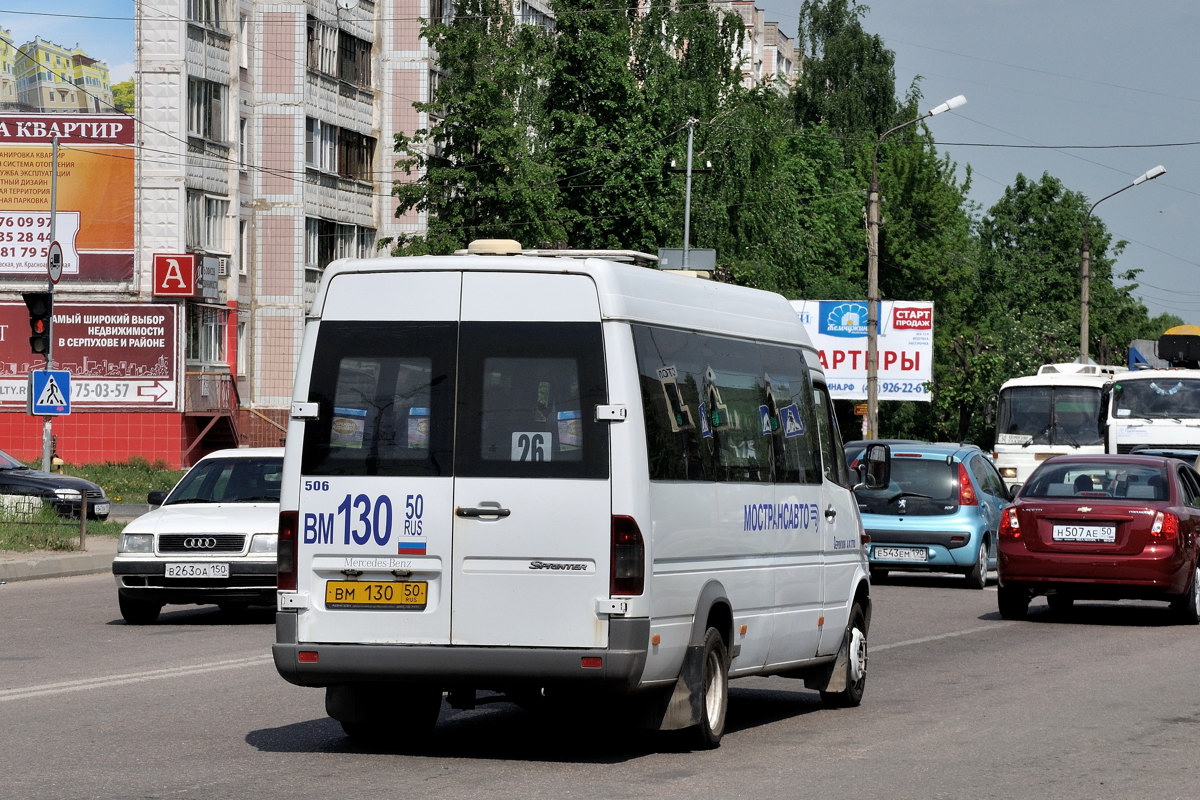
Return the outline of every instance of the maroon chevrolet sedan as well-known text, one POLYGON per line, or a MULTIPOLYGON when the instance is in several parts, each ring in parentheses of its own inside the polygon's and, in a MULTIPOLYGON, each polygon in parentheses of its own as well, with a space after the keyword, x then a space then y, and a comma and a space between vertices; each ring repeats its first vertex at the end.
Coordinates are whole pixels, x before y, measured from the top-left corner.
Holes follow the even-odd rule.
POLYGON ((1181 624, 1200 623, 1200 562, 1200 474, 1182 460, 1158 456, 1098 455, 1057 456, 1041 463, 1002 515, 998 533, 998 607, 1004 619, 1024 619, 1031 599, 1043 594, 1052 612, 1068 612, 1076 600, 1150 599, 1168 601, 1181 624))

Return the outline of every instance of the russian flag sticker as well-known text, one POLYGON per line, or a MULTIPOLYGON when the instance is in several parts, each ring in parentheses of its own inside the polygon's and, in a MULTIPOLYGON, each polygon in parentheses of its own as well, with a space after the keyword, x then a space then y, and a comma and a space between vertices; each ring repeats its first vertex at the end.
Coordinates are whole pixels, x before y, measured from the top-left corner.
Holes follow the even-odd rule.
POLYGON ((424 538, 413 538, 401 540, 398 545, 397 553, 401 555, 426 555, 426 542, 424 538))

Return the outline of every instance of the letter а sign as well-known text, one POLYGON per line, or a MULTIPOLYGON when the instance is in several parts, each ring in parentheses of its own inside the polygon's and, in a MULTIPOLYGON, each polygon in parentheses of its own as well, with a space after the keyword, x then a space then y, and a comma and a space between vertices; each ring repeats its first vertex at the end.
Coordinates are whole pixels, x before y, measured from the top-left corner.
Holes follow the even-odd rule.
POLYGON ((195 297, 197 289, 196 260, 194 254, 173 255, 169 254, 153 254, 153 295, 169 297, 195 297))

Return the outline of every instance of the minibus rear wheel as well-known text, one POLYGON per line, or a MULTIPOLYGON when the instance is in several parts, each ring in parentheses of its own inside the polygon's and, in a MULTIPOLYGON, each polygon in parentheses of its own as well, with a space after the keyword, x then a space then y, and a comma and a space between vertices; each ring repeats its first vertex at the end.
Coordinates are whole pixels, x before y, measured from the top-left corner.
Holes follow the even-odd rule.
POLYGON ((728 649, 722 636, 716 628, 711 627, 706 630, 701 664, 700 703, 700 722, 691 732, 695 749, 712 749, 719 746, 725 727, 728 705, 728 678, 729 662, 728 649))

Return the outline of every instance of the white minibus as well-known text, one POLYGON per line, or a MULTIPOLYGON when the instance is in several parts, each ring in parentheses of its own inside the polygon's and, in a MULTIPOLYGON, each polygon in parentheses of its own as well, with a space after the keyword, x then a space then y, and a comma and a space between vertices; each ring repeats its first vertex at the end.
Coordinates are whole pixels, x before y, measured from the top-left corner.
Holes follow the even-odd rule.
MULTIPOLYGON (((716 747, 724 731, 730 677, 779 675, 801 679, 830 705, 858 705, 864 691, 871 598, 862 527, 818 357, 791 305, 779 295, 597 257, 532 255, 501 239, 457 255, 339 260, 327 267, 307 320, 288 427, 281 504, 275 665, 286 681, 326 689, 326 710, 351 738, 386 746, 417 746, 431 734, 443 704, 469 709, 485 692, 520 700, 566 698, 636 711, 638 724, 687 732, 696 747, 716 747)), ((870 482, 887 480, 887 447, 872 446, 870 482)))

